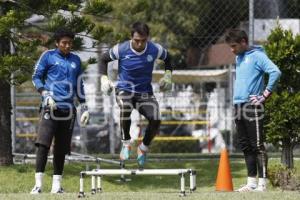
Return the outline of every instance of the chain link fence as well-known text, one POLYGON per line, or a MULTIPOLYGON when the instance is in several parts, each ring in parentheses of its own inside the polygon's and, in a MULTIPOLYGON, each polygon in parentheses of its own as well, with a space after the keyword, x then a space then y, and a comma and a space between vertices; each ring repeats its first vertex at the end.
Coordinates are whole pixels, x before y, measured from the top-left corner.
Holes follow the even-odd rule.
MULTIPOLYGON (((300 30, 300 0, 173 0, 171 1, 152 1, 151 7, 153 12, 140 11, 138 15, 147 17, 152 20, 149 24, 152 32, 152 39, 160 43, 167 48, 173 56, 173 64, 175 68, 173 75, 174 84, 171 93, 166 94, 160 91, 157 82, 163 73, 158 63, 153 74, 153 84, 155 95, 160 105, 162 124, 159 132, 152 145, 151 152, 171 153, 176 152, 218 152, 224 141, 231 151, 235 151, 235 144, 232 114, 232 87, 234 79, 234 68, 235 56, 231 53, 230 49, 224 42, 224 35, 227 29, 234 28, 241 28, 249 34, 249 44, 263 44, 272 30, 279 23, 284 29, 291 29, 297 35, 300 30)), ((83 153, 118 153, 120 145, 119 114, 119 109, 115 101, 115 96, 107 97, 102 95, 99 89, 100 79, 94 75, 98 73, 95 65, 92 71, 87 70, 87 78, 91 77, 86 88, 89 107, 93 112, 90 124, 86 130, 75 125, 72 144, 74 151, 79 151, 83 153)), ((38 97, 35 96, 35 100, 29 100, 34 96, 29 92, 25 98, 17 94, 16 108, 17 112, 16 127, 16 151, 22 153, 34 152, 33 139, 37 130, 38 104, 38 97), (25 130, 24 126, 31 127, 25 130), (29 105, 23 103, 30 101, 29 105), (20 139, 25 143, 21 145, 20 139)), ((143 135, 145 130, 145 119, 136 112, 132 113, 131 135, 138 141, 143 135)), ((109 74, 115 81, 116 71, 112 70, 109 74)), ((128 0, 133 5, 138 1, 128 0)))

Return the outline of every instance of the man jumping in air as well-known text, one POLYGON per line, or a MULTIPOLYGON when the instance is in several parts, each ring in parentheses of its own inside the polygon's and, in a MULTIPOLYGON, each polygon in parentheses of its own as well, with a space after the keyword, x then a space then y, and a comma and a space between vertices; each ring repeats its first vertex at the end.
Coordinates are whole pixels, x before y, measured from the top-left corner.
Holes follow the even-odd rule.
POLYGON ((130 116, 133 109, 137 109, 149 122, 142 142, 137 149, 137 159, 138 163, 141 168, 144 166, 146 159, 146 154, 149 149, 149 145, 157 133, 160 125, 159 106, 157 101, 153 94, 153 91, 151 83, 155 60, 160 59, 165 62, 165 73, 160 82, 160 86, 161 90, 166 91, 170 90, 172 85, 171 78, 172 66, 171 68, 169 52, 160 45, 149 40, 149 28, 146 23, 136 22, 131 26, 131 39, 122 43, 117 44, 114 46, 101 56, 100 60, 101 86, 102 92, 109 95, 113 89, 113 85, 107 75, 107 63, 114 60, 118 60, 119 64, 118 69, 118 81, 116 87, 116 99, 120 109, 120 120, 122 143, 123 145, 120 154, 120 158, 122 161, 129 159, 131 152, 131 137, 129 132, 130 130, 131 120, 130 116))

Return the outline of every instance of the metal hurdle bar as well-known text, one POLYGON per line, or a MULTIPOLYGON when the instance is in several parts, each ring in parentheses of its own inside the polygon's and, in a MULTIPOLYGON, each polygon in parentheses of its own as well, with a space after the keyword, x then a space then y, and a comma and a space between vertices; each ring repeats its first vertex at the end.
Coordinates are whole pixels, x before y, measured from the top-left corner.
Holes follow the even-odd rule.
MULTIPOLYGON (((94 162, 99 163, 103 162, 104 163, 115 164, 119 166, 124 167, 124 163, 123 162, 114 160, 91 156, 83 154, 76 153, 72 152, 71 155, 67 155, 65 159, 66 161, 70 161, 87 162, 94 162)), ((36 155, 34 154, 29 154, 13 153, 14 158, 17 159, 22 160, 23 163, 27 163, 24 161, 27 159, 32 160, 36 159, 36 155)), ((48 159, 51 160, 53 159, 53 156, 48 156, 48 159)))
POLYGON ((95 169, 91 171, 84 171, 80 172, 80 189, 78 197, 81 198, 81 197, 85 197, 84 188, 84 178, 87 174, 91 176, 91 192, 92 194, 96 194, 98 192, 102 192, 101 182, 101 178, 105 175, 179 175, 180 177, 180 196, 184 196, 186 195, 185 190, 185 174, 189 174, 190 180, 190 185, 189 189, 191 193, 196 190, 196 171, 191 169, 95 169), (97 189, 96 186, 96 177, 97 179, 97 189))

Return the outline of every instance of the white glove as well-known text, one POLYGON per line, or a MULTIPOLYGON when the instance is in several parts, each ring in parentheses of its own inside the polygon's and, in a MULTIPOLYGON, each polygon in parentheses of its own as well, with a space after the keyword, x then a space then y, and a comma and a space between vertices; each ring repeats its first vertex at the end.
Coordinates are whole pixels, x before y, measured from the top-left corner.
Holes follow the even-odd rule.
POLYGON ((50 92, 45 90, 43 92, 42 90, 43 104, 44 107, 48 107, 52 110, 58 109, 57 108, 56 103, 54 99, 52 97, 50 92))
POLYGON ((82 113, 80 118, 80 122, 81 126, 85 127, 87 124, 89 120, 89 114, 88 109, 86 105, 81 105, 81 113, 82 113))
POLYGON ((166 70, 164 75, 159 81, 160 90, 166 92, 171 91, 172 87, 172 72, 170 70, 166 70))
POLYGON ((109 80, 107 75, 102 75, 101 78, 101 91, 106 95, 110 95, 113 90, 113 83, 109 80))

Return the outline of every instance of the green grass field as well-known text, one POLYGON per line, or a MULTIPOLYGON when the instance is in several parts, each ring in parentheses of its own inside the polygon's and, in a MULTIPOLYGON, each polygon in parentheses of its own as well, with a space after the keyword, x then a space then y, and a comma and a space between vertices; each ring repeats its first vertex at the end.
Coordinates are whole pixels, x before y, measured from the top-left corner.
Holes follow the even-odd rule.
MULTIPOLYGON (((34 165, 16 165, 9 167, 0 167, 0 199, 18 199, 22 200, 37 199, 77 199, 77 195, 79 190, 79 172, 86 169, 86 164, 73 163, 71 164, 66 164, 63 182, 63 186, 66 192, 64 195, 53 195, 49 194, 51 183, 52 168, 51 163, 47 165, 46 175, 44 181, 43 195, 33 196, 28 193, 34 185, 34 165)), ((121 183, 117 181, 120 176, 104 176, 102 184, 103 189, 103 193, 94 195, 90 195, 90 177, 85 178, 85 191, 87 195, 87 199, 140 199, 161 199, 165 200, 182 199, 178 196, 180 185, 178 176, 131 176, 132 181, 125 183, 121 183)), ((294 192, 282 191, 280 189, 269 187, 268 192, 262 193, 249 193, 243 194, 232 192, 215 192, 215 181, 218 168, 218 159, 211 159, 211 160, 163 162, 149 162, 146 168, 194 168, 197 172, 197 188, 196 192, 187 195, 184 199, 216 199, 220 200, 229 199, 235 200, 248 199, 261 199, 265 200, 286 199, 299 199, 300 195, 299 191, 294 192)), ((234 188, 238 188, 245 181, 246 171, 243 161, 238 159, 231 159, 231 171, 233 178, 234 188)), ((132 162, 125 168, 136 168, 136 164, 132 162)), ((270 164, 272 165, 280 162, 276 159, 271 159, 270 164)), ((100 168, 113 168, 108 164, 102 164, 100 168)), ((89 164, 91 170, 97 165, 89 164)), ((300 162, 296 161, 296 167, 299 168, 300 162)), ((187 177, 186 182, 187 187, 189 183, 187 177)))

